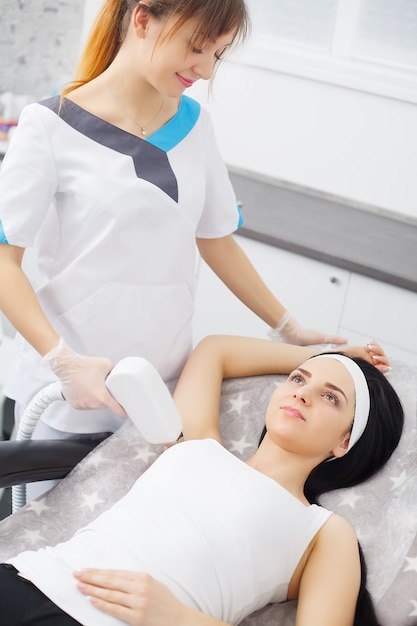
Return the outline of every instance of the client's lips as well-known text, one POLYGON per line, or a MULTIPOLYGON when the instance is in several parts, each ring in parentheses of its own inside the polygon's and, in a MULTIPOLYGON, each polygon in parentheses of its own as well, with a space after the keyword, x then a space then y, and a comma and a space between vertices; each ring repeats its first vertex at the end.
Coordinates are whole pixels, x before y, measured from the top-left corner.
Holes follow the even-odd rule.
POLYGON ((194 81, 182 76, 178 73, 176 73, 176 75, 180 83, 186 88, 188 88, 192 86, 194 82, 194 81))
POLYGON ((296 418, 305 421, 305 419, 303 415, 299 410, 294 407, 290 406, 282 406, 281 408, 285 414, 296 418))

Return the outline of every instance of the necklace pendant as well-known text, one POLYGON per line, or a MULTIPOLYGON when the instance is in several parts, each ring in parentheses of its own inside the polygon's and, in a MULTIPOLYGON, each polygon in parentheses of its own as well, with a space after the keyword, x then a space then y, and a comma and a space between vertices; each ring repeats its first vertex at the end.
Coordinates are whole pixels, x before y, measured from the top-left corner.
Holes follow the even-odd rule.
POLYGON ((146 136, 147 134, 146 128, 142 126, 141 127, 141 132, 142 136, 146 136))

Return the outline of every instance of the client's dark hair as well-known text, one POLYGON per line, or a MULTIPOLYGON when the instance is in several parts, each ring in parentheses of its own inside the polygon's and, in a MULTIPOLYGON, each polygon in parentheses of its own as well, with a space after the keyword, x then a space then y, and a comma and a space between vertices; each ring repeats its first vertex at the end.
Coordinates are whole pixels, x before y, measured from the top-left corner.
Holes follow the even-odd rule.
POLYGON ((383 374, 375 366, 360 358, 353 358, 364 374, 367 381, 370 398, 370 407, 367 425, 361 437, 347 454, 330 462, 326 461, 317 466, 310 474, 305 484, 305 494, 310 503, 318 503, 318 499, 321 494, 332 490, 356 485, 371 477, 384 466, 398 445, 402 432, 404 420, 403 408, 396 392, 383 374))
MULTIPOLYGON (((362 370, 367 381, 370 398, 370 409, 367 425, 361 437, 348 453, 342 457, 328 462, 323 462, 312 471, 305 484, 305 495, 309 501, 318 503, 318 499, 321 494, 338 488, 354 486, 368 479, 384 466, 398 445, 402 433, 404 421, 404 414, 402 406, 397 394, 384 375, 375 366, 360 358, 353 358, 362 370)), ((361 584, 359 592, 355 616, 354 626, 380 626, 370 594, 366 587, 367 577, 367 570, 364 555, 359 544, 361 567, 361 584)))
MULTIPOLYGON (((361 437, 347 454, 331 461, 324 461, 313 470, 307 479, 304 490, 305 495, 309 502, 319 504, 319 495, 336 489, 354 486, 368 479, 381 469, 391 456, 400 441, 404 422, 404 413, 398 395, 384 375, 375 366, 358 357, 353 359, 364 373, 368 385, 370 398, 370 407, 367 425, 361 437)), ((361 583, 355 617, 354 626, 380 626, 373 605, 372 600, 366 586, 366 564, 362 551, 359 545, 361 566, 361 583)), ((260 440, 261 442, 266 432, 265 427, 260 440)))

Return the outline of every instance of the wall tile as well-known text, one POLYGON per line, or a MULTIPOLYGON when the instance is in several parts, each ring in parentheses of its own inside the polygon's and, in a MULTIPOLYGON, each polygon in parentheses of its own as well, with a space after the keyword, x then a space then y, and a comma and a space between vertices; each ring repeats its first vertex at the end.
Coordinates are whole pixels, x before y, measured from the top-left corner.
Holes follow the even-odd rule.
POLYGON ((0 92, 11 91, 16 94, 30 94, 35 100, 50 95, 60 88, 63 82, 72 78, 78 57, 84 7, 84 0, 1 0, 0 21, 0 92))

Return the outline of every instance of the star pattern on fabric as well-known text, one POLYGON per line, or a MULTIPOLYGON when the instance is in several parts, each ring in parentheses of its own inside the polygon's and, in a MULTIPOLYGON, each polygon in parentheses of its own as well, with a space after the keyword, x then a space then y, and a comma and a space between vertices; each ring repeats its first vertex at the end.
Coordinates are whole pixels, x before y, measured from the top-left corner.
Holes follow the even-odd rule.
POLYGON ((391 487, 391 491, 397 489, 403 485, 406 481, 408 477, 407 474, 406 470, 403 470, 399 476, 395 477, 390 477, 390 480, 394 483, 391 487))
POLYGON ((99 504, 103 502, 103 500, 102 499, 98 497, 98 491, 96 491, 90 494, 82 494, 82 496, 83 502, 79 505, 82 507, 88 507, 90 511, 93 511, 95 507, 99 504))
POLYGON ((51 507, 46 504, 44 499, 43 499, 31 501, 27 508, 33 511, 38 515, 39 515, 45 511, 49 510, 51 507))
POLYGON ((42 533, 41 529, 34 530, 26 529, 25 528, 23 535, 24 539, 31 543, 29 544, 37 545, 42 538, 42 533))
POLYGON ((237 412, 238 415, 240 415, 242 410, 243 406, 249 404, 249 400, 244 400, 243 397, 243 393, 239 393, 239 395, 235 398, 229 398, 229 403, 230 401, 231 406, 227 412, 229 413, 233 412, 237 412))
POLYGON ((246 438, 245 436, 238 440, 231 440, 230 443, 230 450, 233 451, 237 452, 241 455, 243 454, 246 449, 251 447, 252 445, 246 438))
POLYGON ((404 571, 413 571, 417 573, 417 556, 413 557, 406 557, 406 561, 408 561, 408 565, 404 568, 404 571))
POLYGON ((340 504, 343 505, 349 506, 353 509, 355 509, 356 503, 362 499, 363 495, 359 494, 355 489, 350 489, 341 495, 340 500, 340 504))
POLYGON ((150 462, 149 461, 157 456, 157 453, 149 448, 145 446, 139 446, 134 457, 134 460, 140 460, 146 463, 150 462))
POLYGON ((414 608, 413 609, 409 614, 410 617, 417 616, 417 601, 415 600, 411 600, 411 602, 414 608))
POLYGON ((93 455, 89 455, 91 456, 86 460, 86 465, 91 466, 96 468, 107 460, 105 455, 102 450, 98 450, 100 451, 95 451, 93 455))

